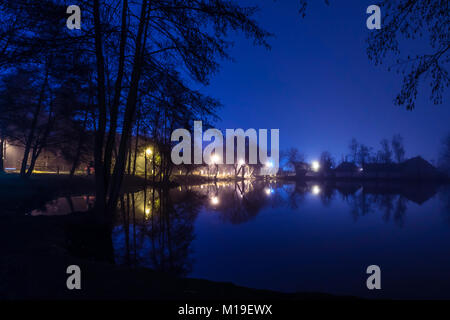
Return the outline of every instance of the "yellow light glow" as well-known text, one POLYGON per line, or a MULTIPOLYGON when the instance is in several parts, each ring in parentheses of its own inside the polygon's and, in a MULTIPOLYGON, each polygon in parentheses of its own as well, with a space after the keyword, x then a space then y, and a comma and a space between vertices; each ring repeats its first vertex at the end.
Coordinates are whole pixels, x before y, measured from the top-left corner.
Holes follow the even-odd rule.
POLYGON ((318 185, 314 185, 312 188, 312 194, 315 195, 316 195, 320 194, 321 190, 319 186, 318 185))
POLYGON ((213 164, 215 164, 219 162, 219 160, 220 160, 218 155, 213 155, 211 158, 213 164))
POLYGON ((219 202, 219 198, 215 196, 211 198, 211 202, 213 205, 217 205, 219 202))
POLYGON ((270 195, 272 192, 273 191, 269 188, 265 188, 265 193, 268 195, 270 195))
POLYGON ((150 210, 148 207, 145 211, 145 214, 148 215, 149 215, 151 211, 150 210))
POLYGON ((152 154, 152 149, 151 148, 147 148, 145 152, 147 154, 145 155, 149 155, 148 156, 152 154))
POLYGON ((320 167, 320 163, 317 161, 313 161, 311 166, 313 171, 315 172, 319 171, 320 167))

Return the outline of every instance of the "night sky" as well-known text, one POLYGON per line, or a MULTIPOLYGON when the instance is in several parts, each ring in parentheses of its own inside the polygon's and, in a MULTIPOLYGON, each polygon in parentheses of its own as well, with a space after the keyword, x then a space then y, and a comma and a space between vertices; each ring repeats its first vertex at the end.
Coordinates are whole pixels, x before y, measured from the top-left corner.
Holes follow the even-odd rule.
MULTIPOLYGON (((416 104, 416 109, 412 111, 393 105, 394 96, 400 91, 402 76, 386 68, 396 60, 392 59, 380 66, 375 66, 366 55, 366 39, 370 31, 366 27, 366 7, 376 2, 359 0, 345 1, 345 7, 342 1, 332 1, 329 7, 322 1, 310 1, 306 17, 302 19, 298 13, 298 1, 280 1, 264 0, 259 1, 242 1, 243 5, 259 3, 261 10, 257 16, 262 26, 276 36, 269 41, 272 46, 270 51, 255 46, 242 36, 234 36, 235 45, 231 52, 235 61, 225 61, 220 72, 212 79, 211 85, 204 90, 220 100, 225 106, 219 113, 221 120, 216 125, 218 129, 233 128, 280 128, 280 149, 296 147, 307 156, 308 160, 317 159, 323 150, 329 150, 339 161, 342 154, 347 154, 349 141, 353 137, 378 151, 382 137, 391 138, 393 134, 400 133, 404 138, 407 158, 422 154, 428 161, 437 159, 440 142, 449 130, 450 111, 448 91, 444 96, 444 105, 434 105, 429 99, 428 84, 423 83, 416 104)), ((412 54, 425 48, 427 42, 417 42, 399 47, 403 54, 410 50, 412 54)))

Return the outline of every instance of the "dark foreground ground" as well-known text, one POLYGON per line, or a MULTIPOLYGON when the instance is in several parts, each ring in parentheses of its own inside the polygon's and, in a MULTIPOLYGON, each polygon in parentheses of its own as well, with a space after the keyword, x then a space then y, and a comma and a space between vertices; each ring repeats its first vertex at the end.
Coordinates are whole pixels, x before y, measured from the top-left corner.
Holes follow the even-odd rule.
MULTIPOLYGON (((141 299, 164 300, 194 300, 267 299, 286 300, 309 299, 340 299, 340 297, 317 293, 297 293, 289 294, 241 287, 228 283, 213 282, 205 280, 180 278, 142 268, 134 269, 106 262, 111 259, 108 254, 109 240, 102 230, 95 227, 90 213, 78 213, 65 216, 39 217, 26 216, 24 212, 51 198, 65 194, 85 194, 93 190, 93 181, 86 178, 76 178, 69 183, 64 176, 37 176, 28 181, 22 181, 16 176, 0 177, 0 299, 141 299), (68 276, 66 272, 68 265, 78 265, 81 269, 81 290, 68 290, 66 286, 68 276), (96 251, 106 252, 104 257, 92 254, 96 251)), ((131 189, 140 187, 141 182, 128 180, 125 188, 131 189)))

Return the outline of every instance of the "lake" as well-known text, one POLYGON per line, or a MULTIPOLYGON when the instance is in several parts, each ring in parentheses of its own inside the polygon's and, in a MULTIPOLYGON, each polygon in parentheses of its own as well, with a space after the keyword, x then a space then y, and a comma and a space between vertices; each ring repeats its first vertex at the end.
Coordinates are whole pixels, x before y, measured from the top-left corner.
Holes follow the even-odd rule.
MULTIPOLYGON (((243 286, 287 292, 318 292, 374 298, 450 298, 450 187, 430 184, 414 184, 365 182, 364 184, 340 182, 318 183, 282 183, 274 181, 247 181, 236 183, 222 183, 182 187, 168 190, 148 189, 121 197, 112 236, 116 264, 142 266, 182 276, 229 282, 243 286), (381 290, 368 290, 366 286, 366 267, 377 264, 381 269, 381 290)), ((57 199, 34 211, 31 215, 50 214, 65 214, 75 211, 89 210, 94 202, 92 196, 57 199)))

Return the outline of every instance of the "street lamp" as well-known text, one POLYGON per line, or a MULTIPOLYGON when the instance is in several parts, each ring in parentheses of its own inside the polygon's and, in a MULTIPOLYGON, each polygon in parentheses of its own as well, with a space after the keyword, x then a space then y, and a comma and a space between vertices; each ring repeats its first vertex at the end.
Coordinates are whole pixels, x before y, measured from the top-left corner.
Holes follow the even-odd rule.
POLYGON ((213 155, 211 158, 213 164, 217 164, 219 161, 219 156, 217 155, 213 155))
MULTIPOLYGON (((211 157, 212 166, 213 165, 215 170, 215 174, 214 179, 216 180, 219 172, 219 168, 218 164, 220 160, 219 156, 215 154, 211 157)), ((211 171, 211 168, 209 168, 209 171, 211 171)))
POLYGON ((152 154, 152 150, 151 148, 147 148, 145 151, 145 170, 144 168, 145 172, 145 185, 147 185, 147 165, 148 157, 152 154))
POLYGON ((313 161, 312 163, 312 167, 311 165, 313 171, 316 172, 318 172, 320 168, 320 163, 317 161, 313 161))

